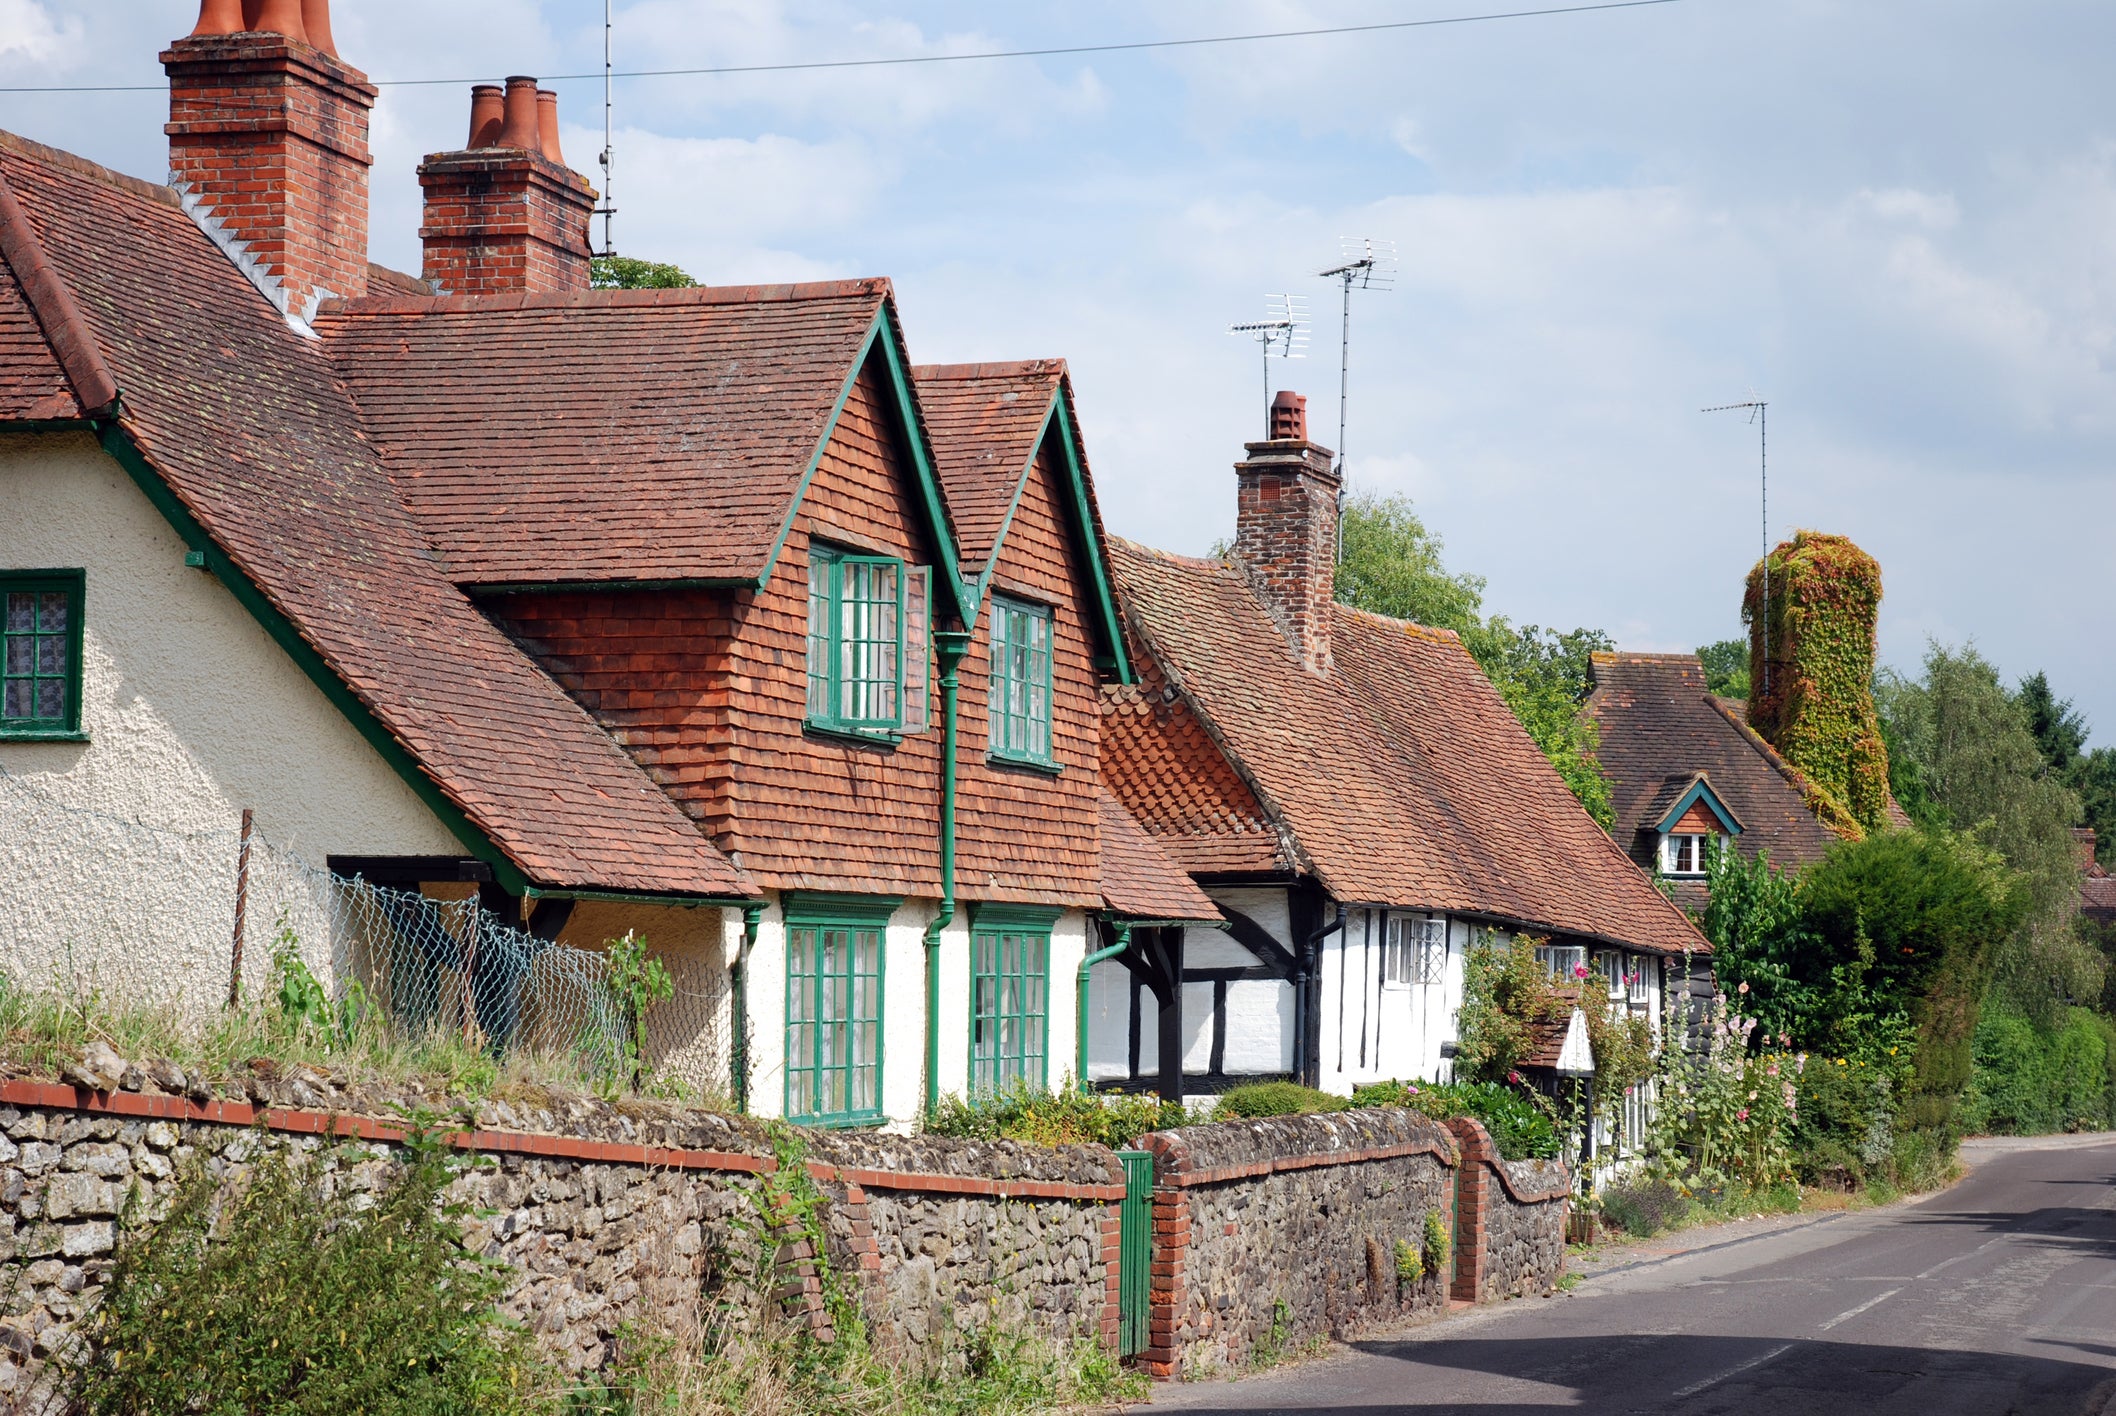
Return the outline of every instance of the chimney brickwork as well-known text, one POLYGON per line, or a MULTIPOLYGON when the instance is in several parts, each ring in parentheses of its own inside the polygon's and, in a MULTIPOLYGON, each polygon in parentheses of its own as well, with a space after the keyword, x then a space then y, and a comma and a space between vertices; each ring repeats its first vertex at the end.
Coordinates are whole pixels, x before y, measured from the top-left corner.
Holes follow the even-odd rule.
POLYGON ((534 79, 510 78, 497 131, 493 131, 493 94, 474 91, 471 148, 429 155, 418 171, 425 197, 423 277, 437 290, 450 294, 561 293, 588 289, 591 271, 590 221, 597 195, 586 179, 566 167, 558 151, 555 97, 539 93, 534 79))
MULTIPOLYGON (((320 298, 364 296, 368 273, 369 115, 378 92, 361 73, 308 40, 308 28, 296 21, 302 10, 281 5, 290 34, 252 30, 221 33, 233 14, 211 0, 204 6, 198 33, 175 41, 161 56, 170 84, 170 178, 193 211, 283 312, 306 321, 320 298)), ((328 41, 327 5, 309 0, 323 38, 328 41)), ((266 4, 260 20, 277 12, 266 4)))
POLYGON ((1313 674, 1331 672, 1330 621, 1337 551, 1340 478, 1332 466, 1330 451, 1307 440, 1305 398, 1281 391, 1272 402, 1268 441, 1246 444, 1247 459, 1237 464, 1238 496, 1234 556, 1272 612, 1304 668, 1313 674))

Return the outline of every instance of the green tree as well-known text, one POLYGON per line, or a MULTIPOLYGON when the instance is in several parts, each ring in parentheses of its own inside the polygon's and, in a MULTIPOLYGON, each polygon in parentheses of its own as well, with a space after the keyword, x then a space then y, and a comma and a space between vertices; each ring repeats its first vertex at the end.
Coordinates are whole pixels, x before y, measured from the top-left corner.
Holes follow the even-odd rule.
POLYGON ((662 289, 695 287, 700 283, 675 264, 653 262, 637 258, 614 255, 593 256, 591 263, 591 287, 598 289, 662 289))
POLYGON ((1917 779, 1943 824, 1995 851, 2019 875, 2023 901, 2017 925, 2000 948, 1996 975, 2011 1004, 2042 1024, 2050 1024, 2066 1002, 2099 997, 2105 961, 2081 938, 2078 926, 2078 863, 2071 828, 2082 816, 2079 797, 2053 774, 2034 730, 2030 706, 2003 686, 1996 669, 1972 647, 1958 650, 1934 644, 1929 649, 1919 681, 1881 674, 1881 708, 1903 755, 1910 759, 1905 775, 1917 779))
POLYGON ((1720 641, 1699 647, 1696 652, 1705 670, 1708 691, 1723 698, 1747 699, 1750 689, 1750 647, 1746 640, 1737 638, 1720 641))
POLYGON ((2089 724, 2068 699, 2057 699, 2044 673, 2038 672, 2023 680, 2016 696, 2027 715, 2029 726, 2052 773, 2080 797, 2085 825, 2096 831, 2097 854, 2104 866, 2116 863, 2116 747, 2088 748, 2089 724))
POLYGON ((1482 618, 1483 577, 1447 570, 1441 539, 1428 529, 1407 498, 1364 492, 1351 495, 1345 506, 1342 561, 1336 573, 1336 599, 1359 608, 1458 633, 1528 733, 1584 807, 1607 830, 1614 825, 1609 783, 1594 755, 1599 743, 1595 727, 1581 710, 1592 684, 1590 655, 1614 645, 1602 632, 1579 628, 1566 634, 1532 625, 1516 628, 1502 617, 1482 618))
POLYGON ((1481 625, 1482 596, 1487 582, 1480 576, 1448 572, 1442 560, 1443 541, 1426 527, 1406 496, 1362 492, 1351 495, 1344 505, 1341 561, 1336 572, 1336 598, 1343 603, 1430 627, 1464 632, 1481 625))

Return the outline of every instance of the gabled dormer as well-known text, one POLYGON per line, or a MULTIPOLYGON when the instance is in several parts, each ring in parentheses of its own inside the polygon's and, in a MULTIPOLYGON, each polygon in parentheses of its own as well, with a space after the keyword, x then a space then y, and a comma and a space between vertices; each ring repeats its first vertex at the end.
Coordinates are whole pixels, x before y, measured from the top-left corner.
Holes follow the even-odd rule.
POLYGON ((1744 829, 1738 817, 1717 793, 1705 772, 1669 775, 1646 810, 1640 829, 1641 843, 1664 876, 1701 879, 1707 873, 1710 844, 1729 849, 1744 829))

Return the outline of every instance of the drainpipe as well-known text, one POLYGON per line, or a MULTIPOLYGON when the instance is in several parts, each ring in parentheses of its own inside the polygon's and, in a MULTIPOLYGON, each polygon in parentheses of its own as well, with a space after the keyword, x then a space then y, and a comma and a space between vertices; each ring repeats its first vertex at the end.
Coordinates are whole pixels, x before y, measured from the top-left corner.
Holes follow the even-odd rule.
POLYGON ((731 1044, 731 1081, 737 1113, 747 1114, 749 1110, 749 1031, 747 1011, 747 970, 750 955, 756 941, 765 907, 761 902, 743 906, 744 929, 742 942, 731 970, 732 1039, 731 1044))
POLYGON ((929 1118, 937 1108, 939 1099, 940 938, 945 927, 953 921, 956 912, 955 885, 958 707, 959 668, 969 649, 971 638, 969 631, 938 631, 933 635, 943 704, 942 804, 940 828, 942 895, 939 907, 924 936, 926 972, 924 1111, 929 1118))
POLYGON ((1093 965, 1116 957, 1128 949, 1133 926, 1131 922, 1118 922, 1116 926, 1115 944, 1087 955, 1078 966, 1076 986, 1076 1056, 1075 1085, 1082 1093, 1088 1090, 1089 1021, 1088 1016, 1090 971, 1093 965))

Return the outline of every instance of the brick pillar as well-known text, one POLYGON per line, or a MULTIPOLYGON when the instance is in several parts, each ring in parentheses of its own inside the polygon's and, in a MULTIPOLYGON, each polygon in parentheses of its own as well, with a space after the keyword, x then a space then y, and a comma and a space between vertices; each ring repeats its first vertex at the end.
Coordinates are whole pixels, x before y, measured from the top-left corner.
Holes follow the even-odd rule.
POLYGON ((1456 1117, 1446 1121, 1461 1150, 1454 1243, 1454 1271, 1449 1298, 1459 1302, 1479 1302, 1487 1271, 1487 1233, 1497 1152, 1487 1131, 1472 1117, 1456 1117))
POLYGON ((1187 1192, 1179 1187, 1156 1187, 1153 1197, 1153 1244, 1147 1349, 1141 1354, 1140 1367, 1156 1378, 1172 1378, 1180 1374, 1182 1338, 1179 1328, 1180 1312, 1187 1296, 1184 1275, 1190 1238, 1190 1213, 1187 1192))
POLYGON ((417 171, 424 191, 423 277, 439 291, 449 294, 565 293, 589 289, 591 274, 590 222, 597 196, 584 177, 563 165, 556 145, 556 113, 531 78, 509 79, 506 124, 499 132, 472 133, 473 148, 429 155, 417 171))
POLYGON ((1338 501, 1341 484, 1329 451, 1307 440, 1305 401, 1293 393, 1280 393, 1272 409, 1271 439, 1246 445, 1247 458, 1236 465, 1238 480, 1237 523, 1233 554, 1281 628, 1304 669, 1326 675, 1331 669, 1330 632, 1338 535, 1338 501))
POLYGON ((369 195, 369 114, 378 93, 363 74, 302 38, 257 31, 198 35, 174 41, 160 57, 170 80, 170 179, 194 212, 281 311, 306 320, 322 297, 362 297, 367 291, 369 195))
POLYGON ((775 1194, 771 1199, 766 1231, 775 1248, 772 1299, 778 1302, 784 1315, 798 1326, 806 1328, 816 1340, 827 1344, 835 1341, 835 1331, 823 1290, 823 1268, 829 1262, 827 1253, 821 1252, 806 1232, 787 1197, 775 1194))
MULTIPOLYGON (((1120 1345, 1121 1311, 1121 1222, 1122 1200, 1104 1205, 1101 1221, 1101 1255, 1105 1273, 1105 1298, 1099 1328, 1103 1346, 1114 1354, 1120 1345)), ((1121 1187, 1123 1173, 1120 1165, 1116 1172, 1121 1187)))

